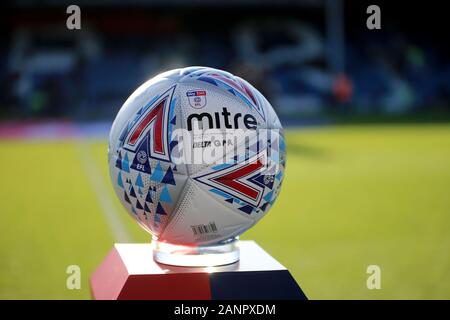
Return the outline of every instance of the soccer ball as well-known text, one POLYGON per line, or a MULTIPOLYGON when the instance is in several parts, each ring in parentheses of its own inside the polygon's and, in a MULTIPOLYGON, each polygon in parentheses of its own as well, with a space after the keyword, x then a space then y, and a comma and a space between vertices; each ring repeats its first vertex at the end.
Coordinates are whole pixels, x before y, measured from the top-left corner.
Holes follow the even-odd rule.
POLYGON ((110 173, 116 194, 131 216, 159 241, 175 244, 194 245, 205 245, 219 243, 236 237, 252 226, 268 212, 280 192, 285 166, 285 143, 281 124, 272 107, 262 94, 246 81, 225 71, 203 67, 189 67, 165 72, 144 83, 128 98, 119 111, 110 131, 108 157, 110 173))

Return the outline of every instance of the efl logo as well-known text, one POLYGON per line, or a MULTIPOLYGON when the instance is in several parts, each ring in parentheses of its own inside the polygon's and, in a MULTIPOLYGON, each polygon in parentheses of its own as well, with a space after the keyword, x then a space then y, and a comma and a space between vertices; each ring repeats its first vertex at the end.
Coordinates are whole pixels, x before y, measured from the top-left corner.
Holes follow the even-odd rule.
POLYGON ((188 99, 190 104, 193 108, 200 109, 206 106, 206 91, 204 90, 195 90, 186 92, 188 99))

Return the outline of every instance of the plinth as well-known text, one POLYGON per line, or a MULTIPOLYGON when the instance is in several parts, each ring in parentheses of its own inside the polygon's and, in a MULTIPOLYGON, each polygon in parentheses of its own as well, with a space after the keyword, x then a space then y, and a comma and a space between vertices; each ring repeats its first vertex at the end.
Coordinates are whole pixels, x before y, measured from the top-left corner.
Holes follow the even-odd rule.
POLYGON ((269 299, 307 299, 305 295, 288 270, 253 241, 239 241, 240 260, 233 264, 215 267, 180 267, 161 264, 154 261, 151 244, 116 244, 90 278, 91 291, 93 299, 106 300, 127 299, 174 300, 269 299))

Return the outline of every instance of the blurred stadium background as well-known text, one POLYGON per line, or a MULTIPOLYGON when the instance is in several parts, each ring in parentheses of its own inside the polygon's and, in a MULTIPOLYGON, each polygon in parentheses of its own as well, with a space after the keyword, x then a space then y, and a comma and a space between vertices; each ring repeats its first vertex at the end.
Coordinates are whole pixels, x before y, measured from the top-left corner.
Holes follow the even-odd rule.
POLYGON ((125 5, 117 1, 76 1, 81 8, 82 30, 69 31, 66 27, 68 2, 20 0, 5 4, 1 11, 0 84, 0 235, 0 298, 76 299, 90 297, 88 277, 116 241, 144 242, 150 237, 128 217, 113 193, 108 176, 106 158, 106 137, 113 118, 129 94, 142 82, 164 70, 191 65, 203 65, 227 70, 249 80, 271 101, 287 130, 288 162, 285 184, 275 208, 255 227, 242 237, 255 240, 289 269, 311 299, 347 298, 376 299, 450 298, 450 126, 450 67, 448 37, 440 23, 446 20, 445 11, 433 6, 380 2, 383 29, 372 31, 366 28, 368 2, 346 0, 250 1, 223 1, 133 0, 125 5), (80 265, 82 272, 82 290, 66 289, 66 267, 72 264, 80 265), (366 268, 374 263, 382 269, 382 290, 368 290, 366 268))

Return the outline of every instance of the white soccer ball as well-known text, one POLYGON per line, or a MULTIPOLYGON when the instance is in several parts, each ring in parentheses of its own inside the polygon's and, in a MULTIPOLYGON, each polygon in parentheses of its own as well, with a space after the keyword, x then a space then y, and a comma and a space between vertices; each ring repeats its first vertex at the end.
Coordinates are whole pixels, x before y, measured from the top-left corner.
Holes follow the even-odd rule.
POLYGON ((285 167, 285 143, 281 124, 273 109, 264 96, 246 81, 227 72, 205 67, 190 67, 165 72, 144 83, 127 99, 117 115, 110 132, 108 158, 111 177, 116 194, 131 216, 158 240, 175 244, 212 244, 227 240, 239 235, 252 226, 268 212, 279 194, 285 167))

